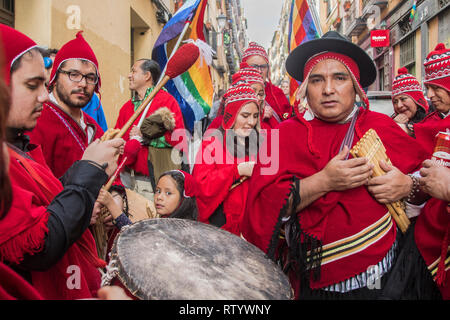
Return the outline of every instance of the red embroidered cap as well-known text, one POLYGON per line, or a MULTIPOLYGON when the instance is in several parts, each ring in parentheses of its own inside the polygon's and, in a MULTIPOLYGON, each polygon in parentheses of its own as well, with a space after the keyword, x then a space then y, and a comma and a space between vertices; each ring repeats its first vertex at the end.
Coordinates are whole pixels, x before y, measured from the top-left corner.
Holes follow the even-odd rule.
POLYGON ((37 44, 30 38, 24 34, 4 24, 0 24, 0 33, 2 44, 3 45, 5 62, 3 68, 4 79, 7 85, 10 85, 11 68, 14 62, 18 59, 24 54, 37 46, 37 44))
POLYGON ((244 51, 243 55, 242 62, 246 62, 247 61, 249 57, 256 55, 260 56, 264 58, 267 64, 269 64, 269 59, 268 55, 266 51, 262 46, 255 42, 250 42, 248 48, 244 51))
POLYGON ((96 68, 98 78, 98 82, 95 88, 95 92, 99 93, 99 90, 101 86, 101 81, 100 74, 98 68, 98 62, 96 57, 91 47, 86 41, 82 35, 83 31, 79 31, 76 36, 76 38, 68 42, 60 49, 56 55, 51 74, 50 79, 49 86, 53 85, 55 81, 57 71, 60 67, 62 63, 68 60, 73 59, 79 59, 88 61, 94 64, 96 68))
POLYGON ((430 84, 435 85, 441 87, 450 92, 450 49, 447 49, 443 43, 439 43, 436 47, 434 51, 430 52, 424 62, 425 71, 425 75, 424 84, 430 84))
POLYGON ((398 75, 394 79, 392 85, 392 101, 396 96, 404 94, 408 96, 416 102, 416 104, 423 108, 428 113, 429 108, 423 93, 422 88, 418 80, 411 74, 410 75, 405 67, 398 69, 398 75))
POLYGON ((243 105, 248 103, 253 102, 258 106, 258 100, 255 91, 248 84, 244 83, 235 85, 229 88, 226 93, 226 97, 224 114, 222 124, 223 129, 231 129, 239 112, 243 105))

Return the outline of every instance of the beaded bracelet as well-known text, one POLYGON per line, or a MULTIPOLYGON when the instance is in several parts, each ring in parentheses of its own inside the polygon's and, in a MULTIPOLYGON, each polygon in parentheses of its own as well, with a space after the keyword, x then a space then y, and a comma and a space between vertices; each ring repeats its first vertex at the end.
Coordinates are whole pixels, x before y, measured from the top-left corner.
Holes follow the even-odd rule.
POLYGON ((413 185, 410 192, 406 198, 406 201, 409 202, 410 202, 419 191, 419 188, 420 184, 419 183, 419 179, 413 175, 412 174, 408 174, 408 176, 412 179, 413 183, 413 185))

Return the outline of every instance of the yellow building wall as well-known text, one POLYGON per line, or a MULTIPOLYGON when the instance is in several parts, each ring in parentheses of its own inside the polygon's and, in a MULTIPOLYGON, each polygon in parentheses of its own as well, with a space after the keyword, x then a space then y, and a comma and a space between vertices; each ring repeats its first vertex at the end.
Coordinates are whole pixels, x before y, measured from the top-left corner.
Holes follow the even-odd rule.
POLYGON ((417 29, 417 30, 415 34, 415 54, 416 58, 415 63, 415 75, 417 79, 421 79, 422 65, 423 59, 421 55, 421 29, 417 29))
POLYGON ((434 50, 434 49, 438 43, 438 34, 439 30, 438 28, 439 24, 438 23, 439 21, 438 17, 436 17, 431 20, 430 20, 428 24, 429 44, 428 49, 428 53, 434 50))
POLYGON ((134 37, 134 59, 145 58, 151 58, 152 47, 164 26, 156 21, 154 4, 148 0, 104 0, 100 1, 86 0, 79 0, 75 2, 71 0, 16 0, 16 28, 29 36, 39 44, 45 46, 58 49, 67 42, 73 39, 78 31, 83 30, 83 36, 91 46, 99 62, 99 70, 102 81, 101 94, 101 99, 108 127, 114 126, 121 106, 130 98, 130 94, 127 77, 131 66, 131 10, 135 11, 148 28, 144 34, 140 35, 145 29, 136 29, 134 37))

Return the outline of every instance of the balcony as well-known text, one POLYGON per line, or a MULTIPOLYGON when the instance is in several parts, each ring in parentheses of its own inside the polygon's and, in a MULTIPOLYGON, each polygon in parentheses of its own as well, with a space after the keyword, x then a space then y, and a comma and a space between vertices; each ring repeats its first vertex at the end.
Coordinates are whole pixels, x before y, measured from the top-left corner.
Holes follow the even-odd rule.
POLYGON ((389 1, 387 0, 363 0, 363 11, 372 6, 372 5, 377 6, 381 9, 383 9, 387 6, 389 1))
POLYGON ((358 17, 359 13, 356 6, 357 1, 353 1, 350 6, 350 2, 345 2, 349 4, 345 9, 343 29, 344 34, 348 37, 357 36, 367 27, 366 20, 362 17, 358 17))

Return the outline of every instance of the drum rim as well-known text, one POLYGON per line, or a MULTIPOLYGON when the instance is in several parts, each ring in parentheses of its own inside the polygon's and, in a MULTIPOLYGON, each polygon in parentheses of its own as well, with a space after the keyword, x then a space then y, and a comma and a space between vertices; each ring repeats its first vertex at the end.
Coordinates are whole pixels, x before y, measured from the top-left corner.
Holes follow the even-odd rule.
MULTIPOLYGON (((204 227, 234 236, 245 241, 249 245, 256 248, 262 252, 267 260, 275 266, 284 277, 289 288, 286 292, 285 297, 289 296, 288 300, 294 300, 294 291, 290 282, 288 275, 284 273, 282 269, 261 250, 257 247, 244 239, 217 227, 197 221, 175 218, 168 218, 160 217, 162 218, 145 219, 123 227, 117 235, 111 248, 111 255, 110 260, 115 259, 115 267, 119 269, 116 275, 119 279, 124 287, 135 297, 142 300, 148 300, 159 299, 147 294, 140 289, 134 282, 124 269, 122 262, 117 251, 118 251, 117 245, 121 235, 129 229, 134 228, 139 224, 154 222, 153 224, 157 224, 157 220, 165 220, 169 219, 171 220, 196 222, 204 227), (129 287, 135 287, 138 289, 132 289, 129 287), (290 294, 287 294, 288 290, 290 294)), ((185 299, 188 300, 196 300, 194 299, 185 299)))

